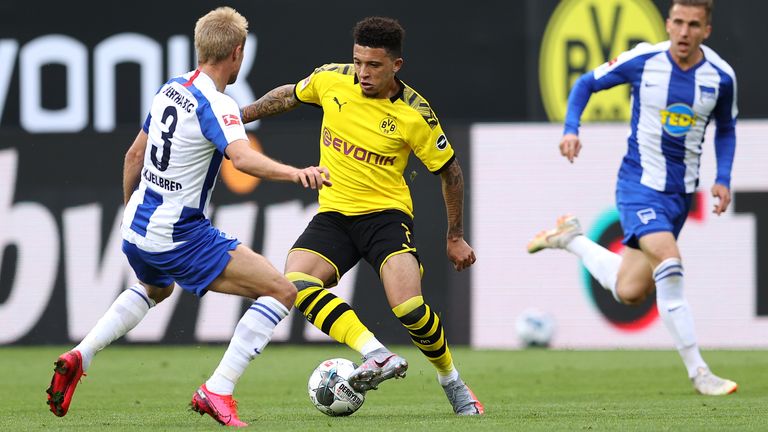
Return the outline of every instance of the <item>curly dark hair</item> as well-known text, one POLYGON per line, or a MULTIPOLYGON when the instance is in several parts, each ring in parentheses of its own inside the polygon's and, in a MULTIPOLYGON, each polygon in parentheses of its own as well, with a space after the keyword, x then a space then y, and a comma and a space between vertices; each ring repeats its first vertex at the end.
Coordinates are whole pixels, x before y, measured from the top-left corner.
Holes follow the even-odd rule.
POLYGON ((354 42, 359 45, 374 48, 384 48, 394 58, 402 57, 403 43, 405 35, 405 31, 397 20, 391 18, 374 16, 365 18, 360 21, 354 26, 353 31, 354 42))

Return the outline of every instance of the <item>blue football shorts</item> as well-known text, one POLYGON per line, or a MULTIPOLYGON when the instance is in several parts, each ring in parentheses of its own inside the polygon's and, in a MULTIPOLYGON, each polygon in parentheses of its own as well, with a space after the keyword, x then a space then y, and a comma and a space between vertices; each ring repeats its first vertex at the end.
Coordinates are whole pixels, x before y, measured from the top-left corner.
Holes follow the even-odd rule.
POLYGON ((693 193, 681 193, 660 192, 638 183, 618 181, 616 191, 616 202, 622 228, 624 232, 623 244, 639 250, 639 240, 642 236, 657 232, 670 232, 677 238, 687 218, 692 203, 693 193))
POLYGON ((185 290, 201 297, 206 293, 208 287, 225 269, 231 258, 229 251, 234 250, 241 241, 230 237, 213 226, 209 225, 201 230, 201 234, 172 250, 164 252, 149 252, 142 250, 135 245, 124 240, 122 245, 122 249, 139 280, 144 283, 161 287, 169 286, 174 281, 185 290))

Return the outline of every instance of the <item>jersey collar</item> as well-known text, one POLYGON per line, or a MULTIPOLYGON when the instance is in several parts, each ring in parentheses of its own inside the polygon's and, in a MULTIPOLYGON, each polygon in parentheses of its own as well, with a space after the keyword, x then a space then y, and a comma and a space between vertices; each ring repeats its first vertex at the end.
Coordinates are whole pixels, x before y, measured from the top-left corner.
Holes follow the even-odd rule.
POLYGON ((675 61, 671 54, 670 50, 667 50, 666 53, 668 59, 674 68, 683 73, 688 74, 693 72, 696 70, 707 61, 706 55, 703 55, 701 60, 686 70, 683 70, 675 61))
POLYGON ((394 78, 396 82, 399 86, 399 89, 397 93, 389 99, 393 103, 394 103, 399 99, 403 98, 404 90, 405 85, 404 84, 396 75, 394 78))

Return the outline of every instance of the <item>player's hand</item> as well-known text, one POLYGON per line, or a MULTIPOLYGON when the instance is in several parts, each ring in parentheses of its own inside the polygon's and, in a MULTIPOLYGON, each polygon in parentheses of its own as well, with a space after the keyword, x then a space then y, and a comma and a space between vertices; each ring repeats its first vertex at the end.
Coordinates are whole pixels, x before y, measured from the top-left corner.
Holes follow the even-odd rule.
POLYGON ((714 184, 711 189, 712 196, 718 200, 713 207, 713 214, 719 215, 726 211, 731 201, 731 194, 729 188, 721 184, 714 184))
POLYGON ((569 162, 573 163, 575 158, 577 157, 581 149, 581 145, 579 137, 577 135, 570 133, 563 135, 559 146, 561 155, 567 158, 569 162))
POLYGON ((476 257, 474 251, 466 242, 463 238, 453 239, 447 239, 447 253, 450 260, 454 265, 455 270, 461 271, 469 267, 476 262, 476 257))
POLYGON ((294 182, 301 185, 306 188, 317 189, 322 189, 323 186, 332 186, 329 170, 325 167, 319 167, 311 166, 303 169, 298 169, 295 175, 294 182))

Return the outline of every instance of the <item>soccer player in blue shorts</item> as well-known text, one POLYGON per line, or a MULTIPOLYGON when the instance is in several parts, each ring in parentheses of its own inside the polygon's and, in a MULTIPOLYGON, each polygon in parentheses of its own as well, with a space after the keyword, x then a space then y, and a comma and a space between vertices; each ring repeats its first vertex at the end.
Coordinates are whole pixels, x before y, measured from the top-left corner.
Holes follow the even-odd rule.
POLYGON ((143 127, 125 156, 123 184, 125 208, 122 224, 123 250, 139 281, 121 293, 100 320, 78 345, 58 358, 48 393, 48 404, 54 415, 63 416, 68 412, 75 388, 97 352, 135 327, 155 305, 171 295, 176 284, 199 297, 210 291, 242 296, 255 300, 236 326, 231 342, 220 364, 211 377, 193 394, 192 409, 229 426, 247 426, 239 419, 232 395, 235 385, 251 360, 261 353, 269 341, 275 327, 288 313, 296 297, 297 288, 262 256, 215 228, 205 215, 223 156, 230 158, 237 169, 251 175, 277 181, 292 182, 314 189, 330 186, 327 169, 320 167, 296 168, 276 162, 252 149, 242 123, 237 103, 224 93, 226 86, 235 82, 241 67, 248 27, 246 19, 232 8, 222 7, 210 12, 197 21, 194 38, 199 68, 166 82, 155 96, 143 127))
POLYGON ((577 219, 569 214, 560 218, 555 228, 539 233, 528 245, 528 252, 534 253, 545 248, 563 248, 578 256, 589 271, 620 303, 639 304, 655 290, 659 314, 671 335, 696 391, 706 395, 725 395, 737 391, 736 383, 713 374, 701 355, 696 339, 691 311, 683 293, 684 270, 676 239, 687 217, 698 181, 700 159, 706 126, 713 119, 716 125, 715 146, 718 172, 710 193, 717 199, 713 211, 718 216, 726 210, 731 200, 730 181, 735 148, 736 100, 736 79, 733 69, 711 49, 701 44, 711 33, 712 0, 673 0, 666 23, 669 40, 655 45, 643 43, 580 77, 571 91, 560 152, 572 163, 581 149, 578 131, 581 115, 592 93, 625 83, 631 84, 632 103, 631 130, 628 140, 628 149, 618 173, 616 197, 626 248, 622 257, 598 245, 583 235, 577 219))

